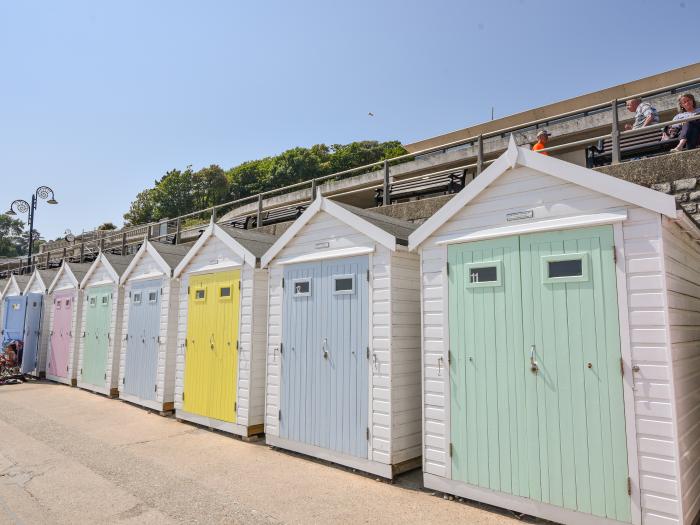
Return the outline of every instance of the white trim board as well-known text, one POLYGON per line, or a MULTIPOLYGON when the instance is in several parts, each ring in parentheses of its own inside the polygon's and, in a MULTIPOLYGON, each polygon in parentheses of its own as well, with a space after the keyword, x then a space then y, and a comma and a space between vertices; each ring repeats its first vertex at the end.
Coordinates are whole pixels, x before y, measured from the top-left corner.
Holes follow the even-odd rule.
POLYGON ((436 242, 437 245, 460 243, 531 233, 554 230, 561 230, 595 226, 622 222, 627 219, 627 211, 623 209, 604 213, 581 215, 536 221, 480 230, 466 235, 436 242))
POLYGON ((203 416, 182 410, 183 409, 175 409, 175 418, 183 420, 208 428, 244 437, 248 437, 248 427, 236 423, 228 422, 203 416))
POLYGON ((523 166, 577 185, 656 212, 671 218, 677 218, 675 197, 586 168, 571 163, 522 148, 517 147, 511 134, 508 149, 500 156, 483 172, 409 236, 409 249, 414 250, 504 173, 518 166, 523 166))
POLYGON ((268 434, 265 435, 266 444, 272 446, 291 451, 359 470, 388 479, 392 479, 392 465, 381 463, 365 458, 351 456, 324 448, 295 441, 268 434))
POLYGON ((352 228, 394 252, 397 246, 396 238, 386 231, 328 199, 323 197, 319 193, 314 201, 302 214, 280 237, 261 258, 261 267, 266 267, 280 252, 305 226, 318 212, 324 211, 352 228))
MULTIPOLYGON (((180 277, 190 263, 210 237, 216 237, 242 259, 244 263, 256 268, 256 256, 244 247, 212 220, 199 238, 185 256, 175 268, 173 272, 173 277, 180 277)), ((218 269, 222 268, 220 265, 215 268, 218 269)), ((215 270, 212 267, 211 271, 215 270)))
POLYGON ((436 490, 479 502, 537 517, 569 525, 620 525, 624 523, 617 520, 613 520, 571 510, 530 499, 499 492, 484 488, 471 485, 464 482, 451 480, 427 473, 423 473, 423 479, 425 488, 436 490))
POLYGON ((321 252, 307 254, 276 260, 275 263, 280 265, 284 265, 322 260, 336 258, 359 256, 371 254, 375 251, 375 246, 358 246, 356 247, 344 248, 335 250, 319 251, 321 252))

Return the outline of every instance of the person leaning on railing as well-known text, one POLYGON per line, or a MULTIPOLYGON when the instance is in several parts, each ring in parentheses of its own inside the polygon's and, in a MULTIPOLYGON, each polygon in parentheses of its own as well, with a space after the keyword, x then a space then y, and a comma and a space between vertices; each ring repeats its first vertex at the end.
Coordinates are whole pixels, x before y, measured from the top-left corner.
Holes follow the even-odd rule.
MULTIPOLYGON (((675 138, 679 138, 679 144, 672 151, 678 152, 686 148, 691 149, 697 148, 700 143, 700 121, 696 120, 677 124, 671 124, 665 127, 663 133, 662 140, 666 140, 675 138)), ((700 114, 700 110, 697 106, 694 95, 690 93, 684 93, 679 96, 678 101, 678 105, 679 113, 672 119, 675 121, 689 118, 694 116, 700 114)))
POLYGON ((625 130, 633 129, 637 129, 651 125, 659 122, 659 118, 657 110, 649 102, 643 102, 641 98, 636 97, 626 101, 626 107, 628 111, 635 113, 634 122, 631 124, 625 124, 625 130))
MULTIPOLYGON (((532 146, 532 151, 537 151, 541 150, 545 148, 548 141, 548 138, 552 135, 548 131, 544 130, 540 130, 536 136, 537 140, 536 144, 532 146)), ((549 153, 545 151, 539 152, 544 155, 549 155, 549 153)))

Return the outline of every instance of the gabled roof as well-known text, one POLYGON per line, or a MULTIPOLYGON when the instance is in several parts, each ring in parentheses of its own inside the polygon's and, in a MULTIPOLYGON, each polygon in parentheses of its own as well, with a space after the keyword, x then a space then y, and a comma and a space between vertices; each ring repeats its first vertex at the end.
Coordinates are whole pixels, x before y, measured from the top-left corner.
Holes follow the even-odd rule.
POLYGON ((23 293, 26 294, 29 290, 33 283, 38 280, 42 289, 46 292, 58 272, 58 269, 35 269, 33 273, 32 273, 28 282, 24 289, 23 293))
POLYGON ((175 268, 186 255, 191 247, 190 244, 175 245, 149 241, 148 239, 144 239, 144 241, 140 248, 133 257, 121 276, 120 283, 124 284, 137 265, 140 260, 148 254, 155 260, 164 275, 171 277, 175 268))
POLYGON ((282 235, 264 255, 261 260, 261 267, 267 266, 277 255, 305 226, 317 213, 323 211, 345 223, 380 244, 395 252, 397 244, 406 244, 410 233, 415 230, 415 226, 411 223, 345 204, 336 202, 324 197, 319 193, 315 200, 303 213, 282 235))
POLYGON ((647 209, 672 218, 676 218, 676 203, 674 197, 663 193, 549 156, 518 147, 511 134, 508 149, 477 177, 416 230, 409 238, 409 250, 415 249, 503 174, 518 166, 528 167, 537 171, 647 209))
POLYGON ((20 275, 12 274, 7 281, 7 283, 3 290, 2 296, 4 297, 9 292, 11 287, 15 285, 19 291, 20 296, 21 295, 30 279, 30 275, 20 275))
POLYGON ((79 287, 83 279, 90 269, 92 265, 88 263, 70 263, 64 260, 62 264, 48 288, 48 293, 52 293, 59 280, 64 273, 68 275, 70 280, 76 288, 79 287))
POLYGON ((104 264, 114 282, 119 283, 121 275, 125 272, 134 256, 134 255, 123 256, 111 254, 111 253, 100 252, 81 282, 80 287, 83 288, 87 283, 97 267, 101 264, 104 264))
POLYGON ((174 276, 178 278, 210 237, 216 237, 235 253, 238 254, 245 263, 255 268, 261 257, 273 244, 277 237, 271 235, 219 225, 211 221, 200 237, 177 266, 174 271, 174 276))

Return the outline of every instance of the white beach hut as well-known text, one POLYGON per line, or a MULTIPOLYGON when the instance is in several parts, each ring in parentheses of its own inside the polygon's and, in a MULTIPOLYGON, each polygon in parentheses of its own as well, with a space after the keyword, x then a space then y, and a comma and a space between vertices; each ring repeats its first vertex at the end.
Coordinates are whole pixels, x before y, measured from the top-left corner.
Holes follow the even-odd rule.
POLYGON ((174 408, 175 367, 177 344, 177 321, 179 294, 179 282, 173 278, 174 269, 190 249, 192 245, 172 245, 145 240, 121 277, 120 283, 124 289, 123 320, 122 331, 124 338, 120 360, 118 388, 121 399, 161 412, 171 412, 174 408))
POLYGON ((48 319, 50 314, 50 303, 46 299, 48 289, 53 280, 58 273, 58 269, 35 269, 30 278, 23 292, 31 300, 39 300, 40 306, 40 312, 34 316, 27 316, 25 322, 25 332, 30 341, 25 341, 25 351, 28 344, 34 345, 36 354, 36 367, 32 370, 28 371, 29 374, 39 377, 45 377, 46 365, 47 349, 50 330, 48 319), (30 330, 34 333, 29 337, 30 330))
POLYGON ((413 224, 329 200, 319 195, 309 207, 264 255, 262 264, 270 270, 267 359, 266 440, 268 444, 320 458, 388 478, 420 465, 420 378, 418 257, 406 250, 407 237, 414 229, 413 224))
POLYGON ((81 318, 81 328, 78 363, 79 372, 77 382, 78 387, 113 397, 118 395, 119 364, 122 345, 123 290, 119 283, 121 276, 127 268, 134 256, 122 256, 101 252, 91 266, 81 283, 83 292, 81 318))
POLYGON ((77 385, 79 348, 80 342, 80 324, 82 317, 82 291, 80 287, 80 283, 90 269, 91 264, 85 263, 71 263, 64 260, 48 289, 48 297, 46 301, 49 307, 48 319, 49 337, 47 346, 46 373, 47 379, 73 386, 77 385))
POLYGON ((512 140, 507 151, 409 237, 409 246, 421 254, 422 312, 424 485, 429 488, 563 523, 598 524, 624 523, 647 524, 694 523, 700 508, 700 296, 699 229, 682 211, 678 211, 673 197, 591 170, 517 147, 512 140))
POLYGON ((180 279, 180 292, 175 406, 177 418, 245 437, 263 433, 265 373, 265 323, 267 292, 267 272, 259 268, 260 257, 276 239, 269 235, 218 225, 212 222, 177 267, 174 275, 180 279))

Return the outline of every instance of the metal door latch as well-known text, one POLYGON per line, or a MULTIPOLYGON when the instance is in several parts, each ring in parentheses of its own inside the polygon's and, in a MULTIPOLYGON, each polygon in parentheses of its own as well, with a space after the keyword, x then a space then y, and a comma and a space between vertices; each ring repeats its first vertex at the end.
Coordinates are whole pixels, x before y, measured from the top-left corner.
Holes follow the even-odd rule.
POLYGON ((327 338, 324 338, 322 342, 323 354, 324 359, 327 359, 328 357, 327 344, 327 338))
POLYGON ((530 350, 530 366, 531 370, 533 373, 537 373, 539 369, 539 367, 535 359, 535 345, 531 345, 530 350))

